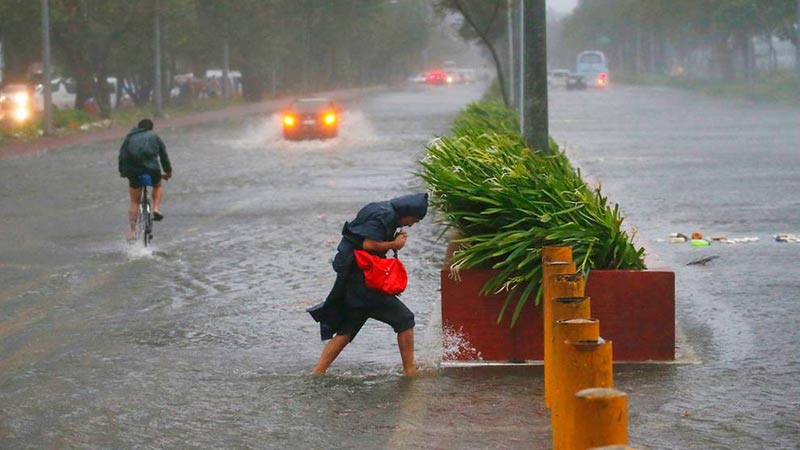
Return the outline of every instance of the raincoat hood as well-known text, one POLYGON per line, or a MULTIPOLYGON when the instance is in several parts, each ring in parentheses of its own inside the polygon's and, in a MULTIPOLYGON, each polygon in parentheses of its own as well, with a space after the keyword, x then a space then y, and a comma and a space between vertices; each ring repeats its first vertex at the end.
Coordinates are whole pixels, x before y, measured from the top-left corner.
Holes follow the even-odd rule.
POLYGON ((396 212, 399 218, 411 216, 415 217, 421 220, 424 218, 427 212, 428 204, 428 193, 422 193, 420 194, 412 194, 399 197, 390 200, 390 203, 396 212))
POLYGON ((134 127, 128 132, 127 137, 140 133, 152 131, 144 128, 134 127))

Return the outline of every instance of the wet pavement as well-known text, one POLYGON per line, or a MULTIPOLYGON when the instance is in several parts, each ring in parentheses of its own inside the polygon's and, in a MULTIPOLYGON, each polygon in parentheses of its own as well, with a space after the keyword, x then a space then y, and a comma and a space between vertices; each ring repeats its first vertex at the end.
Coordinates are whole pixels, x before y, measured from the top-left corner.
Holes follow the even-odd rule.
POLYGON ((688 365, 618 368, 615 380, 629 395, 629 430, 632 443, 646 449, 800 449, 800 352, 796 344, 800 322, 800 245, 774 242, 773 235, 800 231, 800 109, 705 97, 676 89, 615 86, 607 92, 553 92, 551 107, 551 132, 559 143, 569 145, 571 159, 602 185, 606 194, 619 204, 650 252, 676 271, 676 320, 701 363, 688 365), (756 242, 741 244, 714 243, 704 248, 669 243, 669 233, 723 235, 731 239, 757 236, 756 242), (704 265, 685 265, 709 256, 719 256, 704 265))
MULTIPOLYGON (((155 225, 155 248, 125 245, 127 183, 115 173, 119 141, 80 146, 33 157, 0 160, 0 448, 427 448, 432 449, 549 448, 549 419, 542 405, 541 367, 441 369, 439 270, 445 243, 437 239, 441 227, 428 219, 413 227, 403 255, 411 280, 403 299, 416 314, 417 379, 403 379, 393 332, 383 324, 369 322, 324 377, 308 377, 322 347, 316 325, 302 309, 324 298, 333 280, 330 264, 342 225, 365 203, 423 189, 413 172, 429 138, 444 133, 460 107, 481 95, 481 85, 448 88, 417 87, 372 93, 346 103, 341 136, 332 141, 287 143, 279 139, 279 120, 270 115, 163 131, 175 169, 162 207, 167 219, 155 225)), ((616 368, 616 384, 630 394, 630 442, 643 449, 795 448, 800 429, 800 356, 793 343, 798 323, 798 245, 771 242, 770 233, 799 232, 798 110, 708 99, 669 89, 614 87, 607 92, 552 92, 551 133, 623 208, 648 247, 677 272, 678 321, 701 363, 681 365, 627 365, 616 368), (670 232, 760 236, 756 243, 696 249, 664 242, 670 232), (685 266, 686 262, 708 255, 721 256, 704 266, 685 266)))

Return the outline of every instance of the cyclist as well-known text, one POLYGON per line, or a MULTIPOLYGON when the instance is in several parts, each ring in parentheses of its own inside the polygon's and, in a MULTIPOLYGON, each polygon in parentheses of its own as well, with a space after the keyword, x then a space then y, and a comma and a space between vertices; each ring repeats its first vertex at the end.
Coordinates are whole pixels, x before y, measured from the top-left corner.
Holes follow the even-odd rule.
POLYGON ((136 236, 136 225, 138 208, 142 191, 142 185, 138 179, 139 175, 147 174, 151 176, 153 187, 152 191, 153 203, 153 220, 160 221, 164 217, 159 210, 163 192, 160 179, 168 180, 172 175, 172 169, 165 145, 161 138, 153 132, 153 122, 149 119, 143 119, 127 134, 119 152, 119 169, 120 177, 129 179, 129 193, 130 199, 129 214, 130 232, 127 240, 134 240, 136 236), (164 173, 162 177, 162 166, 164 173))

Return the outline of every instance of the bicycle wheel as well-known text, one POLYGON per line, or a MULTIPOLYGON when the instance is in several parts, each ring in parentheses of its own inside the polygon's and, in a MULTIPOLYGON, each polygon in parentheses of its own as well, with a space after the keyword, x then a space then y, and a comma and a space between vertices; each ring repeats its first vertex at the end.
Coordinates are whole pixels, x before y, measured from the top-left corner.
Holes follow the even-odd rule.
POLYGON ((145 202, 143 206, 144 211, 143 216, 143 238, 144 246, 147 247, 152 240, 153 235, 152 234, 152 211, 149 199, 145 199, 145 202))

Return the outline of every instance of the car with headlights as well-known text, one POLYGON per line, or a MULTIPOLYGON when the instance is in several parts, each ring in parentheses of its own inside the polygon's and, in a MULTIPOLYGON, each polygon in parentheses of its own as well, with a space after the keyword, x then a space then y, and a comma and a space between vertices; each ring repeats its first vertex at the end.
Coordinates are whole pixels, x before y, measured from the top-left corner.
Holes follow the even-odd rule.
POLYGON ((33 116, 33 106, 32 97, 27 85, 21 84, 9 84, 0 89, 0 120, 5 122, 22 123, 27 121, 33 116))
POLYGON ((338 134, 341 108, 331 100, 326 98, 301 98, 294 101, 282 114, 282 121, 283 137, 288 140, 319 139, 336 138, 338 134))

